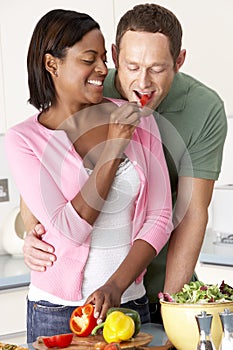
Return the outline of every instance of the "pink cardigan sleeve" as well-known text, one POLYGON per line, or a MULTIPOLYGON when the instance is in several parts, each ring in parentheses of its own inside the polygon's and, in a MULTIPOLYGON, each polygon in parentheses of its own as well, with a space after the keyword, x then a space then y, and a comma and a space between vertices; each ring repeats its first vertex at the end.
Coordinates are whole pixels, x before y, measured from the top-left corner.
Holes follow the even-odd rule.
MULTIPOLYGON (((56 234, 58 232, 74 242, 72 243, 80 245, 87 240, 93 227, 80 217, 73 207, 70 201, 64 195, 55 179, 48 170, 44 161, 41 157, 43 140, 39 135, 25 130, 28 125, 23 123, 19 126, 9 129, 5 137, 5 142, 6 152, 10 167, 17 186, 22 197, 31 211, 44 226, 46 230, 56 234)), ((74 176, 71 171, 70 176, 74 176)))
POLYGON ((172 216, 172 200, 169 175, 158 128, 153 116, 142 119, 137 131, 134 135, 133 142, 135 147, 130 147, 131 156, 136 160, 136 166, 140 174, 142 186, 137 200, 136 205, 133 222, 134 226, 134 239, 143 239, 153 246, 158 254, 167 242, 173 229, 172 216))

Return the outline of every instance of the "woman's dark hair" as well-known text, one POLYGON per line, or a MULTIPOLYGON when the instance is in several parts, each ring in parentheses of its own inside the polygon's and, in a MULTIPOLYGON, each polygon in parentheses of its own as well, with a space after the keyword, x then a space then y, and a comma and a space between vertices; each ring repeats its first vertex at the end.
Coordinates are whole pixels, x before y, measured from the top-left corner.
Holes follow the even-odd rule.
POLYGON ((170 51, 173 58, 174 65, 179 54, 181 49, 182 39, 182 28, 180 23, 177 18, 172 12, 165 8, 154 3, 150 4, 146 4, 138 5, 134 6, 132 10, 127 11, 121 18, 119 22, 117 27, 116 38, 116 44, 118 55, 120 51, 120 43, 123 36, 127 31, 133 31, 154 33, 158 32, 163 34, 168 37, 170 45, 170 51))
POLYGON ((27 58, 28 82, 30 99, 27 101, 41 111, 45 111, 56 102, 56 91, 50 74, 46 69, 44 63, 45 54, 49 53, 56 57, 61 59, 65 57, 66 55, 67 48, 72 47, 76 42, 80 41, 85 34, 94 29, 100 29, 99 25, 93 18, 86 14, 70 10, 56 9, 47 13, 40 19, 35 28, 30 43, 27 58))

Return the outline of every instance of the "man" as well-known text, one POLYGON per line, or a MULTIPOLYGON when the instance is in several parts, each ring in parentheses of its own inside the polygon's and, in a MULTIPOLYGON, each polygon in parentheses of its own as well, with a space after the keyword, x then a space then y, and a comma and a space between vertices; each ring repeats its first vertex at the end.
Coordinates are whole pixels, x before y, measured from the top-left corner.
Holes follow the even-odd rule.
MULTIPOLYGON (((104 95, 108 97, 122 98, 137 102, 142 97, 147 100, 147 106, 156 111, 155 115, 161 134, 170 175, 174 208, 174 230, 171 236, 169 243, 149 267, 145 279, 145 283, 150 303, 152 321, 158 322, 160 313, 156 311, 158 307, 157 295, 159 291, 174 293, 180 290, 192 278, 203 240, 208 219, 208 207, 211 200, 214 184, 220 173, 223 147, 226 135, 227 125, 223 102, 215 92, 198 81, 187 75, 179 72, 185 60, 185 50, 181 49, 182 33, 181 25, 173 13, 166 9, 155 4, 146 4, 136 6, 122 17, 117 27, 116 44, 112 46, 112 54, 116 69, 110 70, 105 83, 104 95)), ((56 260, 55 255, 47 253, 50 248, 53 254, 53 248, 47 245, 36 237, 44 232, 42 227, 38 225, 38 232, 31 231, 25 240, 24 251, 26 264, 31 268, 41 271, 56 260)), ((28 230, 33 229, 36 222, 27 212, 26 208, 22 205, 22 215, 28 230)))

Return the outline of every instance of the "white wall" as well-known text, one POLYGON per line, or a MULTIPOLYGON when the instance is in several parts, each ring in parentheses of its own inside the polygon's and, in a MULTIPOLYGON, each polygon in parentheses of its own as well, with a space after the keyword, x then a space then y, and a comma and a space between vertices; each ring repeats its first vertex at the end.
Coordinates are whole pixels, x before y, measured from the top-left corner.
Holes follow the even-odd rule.
MULTIPOLYGON (((26 57, 30 39, 34 28, 38 20, 48 11, 56 8, 73 9, 80 12, 86 12, 92 16, 98 21, 105 36, 106 44, 108 48, 113 39, 114 23, 113 6, 112 1, 106 0, 95 1, 93 0, 80 1, 76 0, 19 0, 0 0, 0 29, 2 52, 3 78, 5 105, 5 115, 7 122, 7 128, 19 121, 23 120, 28 116, 32 114, 36 110, 27 103, 28 97, 26 62, 26 57)), ((1 121, 4 116, 0 115, 1 121)))
MULTIPOLYGON (((0 0, 0 46, 2 43, 3 79, 5 94, 5 113, 7 117, 7 127, 11 126, 15 120, 15 114, 21 120, 33 111, 32 107, 25 107, 28 98, 26 66, 26 55, 32 31, 37 21, 44 13, 53 8, 68 8, 89 13, 100 23, 105 36, 108 53, 109 66, 113 66, 111 58, 111 44, 114 40, 116 24, 122 15, 136 4, 149 2, 141 0, 88 0, 84 1, 72 0, 42 0, 38 1, 28 0, 0 0)), ((197 0, 193 1, 181 0, 157 0, 156 2, 172 10, 178 17, 183 27, 183 48, 187 48, 187 58, 182 70, 191 74, 217 90, 225 102, 227 114, 233 116, 233 101, 232 90, 233 68, 233 42, 232 38, 233 6, 233 1, 229 0, 197 0)), ((0 118, 0 126, 2 119, 2 112, 0 118)), ((2 79, 0 66, 0 79, 2 79)))

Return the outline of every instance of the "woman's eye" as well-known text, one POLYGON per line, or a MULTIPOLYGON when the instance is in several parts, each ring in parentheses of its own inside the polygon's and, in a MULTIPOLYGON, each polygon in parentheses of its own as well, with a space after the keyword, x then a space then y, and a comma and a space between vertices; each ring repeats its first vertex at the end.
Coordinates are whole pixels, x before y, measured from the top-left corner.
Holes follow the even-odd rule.
POLYGON ((88 64, 93 64, 94 62, 94 60, 84 60, 82 61, 88 64))

